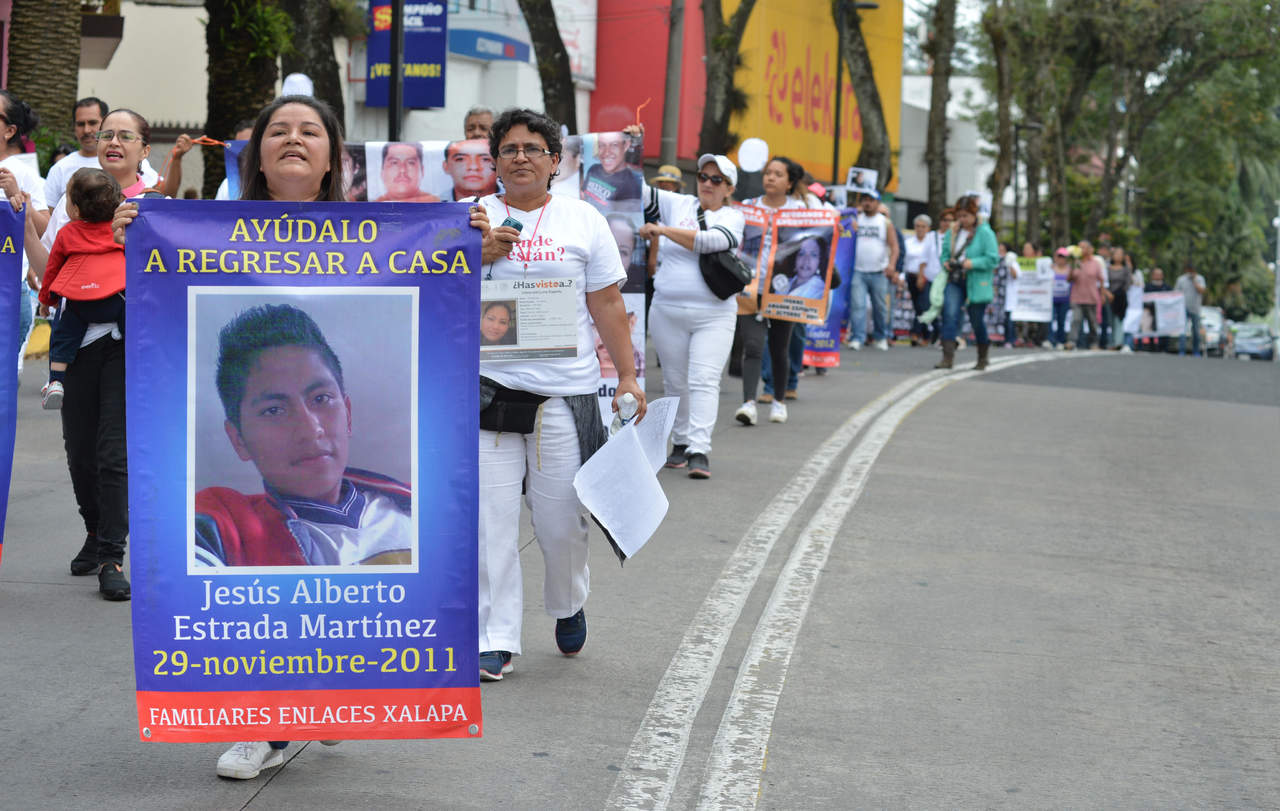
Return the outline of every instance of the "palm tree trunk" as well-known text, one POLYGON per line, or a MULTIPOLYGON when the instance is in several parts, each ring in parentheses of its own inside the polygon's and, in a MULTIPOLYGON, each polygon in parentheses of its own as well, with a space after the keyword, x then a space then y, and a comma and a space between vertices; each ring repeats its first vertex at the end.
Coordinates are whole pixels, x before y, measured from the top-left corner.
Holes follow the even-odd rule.
MULTIPOLYGON (((15 97, 27 103, 39 116, 43 124, 65 135, 69 133, 77 94, 80 51, 81 14, 79 0, 13 0, 8 38, 8 88, 15 97)), ((74 140, 68 136, 60 140, 74 140)))

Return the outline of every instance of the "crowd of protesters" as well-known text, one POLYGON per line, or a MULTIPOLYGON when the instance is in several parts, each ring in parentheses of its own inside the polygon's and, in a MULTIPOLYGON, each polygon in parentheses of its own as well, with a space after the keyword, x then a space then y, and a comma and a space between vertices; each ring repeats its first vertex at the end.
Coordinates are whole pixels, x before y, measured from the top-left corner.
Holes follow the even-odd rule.
MULTIPOLYGON (((578 467, 606 438, 597 411, 598 366, 590 320, 617 367, 617 398, 629 395, 638 402, 637 421, 646 413, 626 309, 618 289, 627 272, 605 216, 583 200, 551 200, 564 152, 559 124, 534 111, 474 109, 465 117, 467 138, 486 138, 503 192, 473 198, 472 219, 491 278, 571 272, 578 280, 579 353, 570 365, 529 360, 482 371, 482 407, 499 401, 503 416, 480 420, 479 643, 481 678, 496 682, 513 671, 512 659, 520 650, 523 609, 518 541, 522 504, 529 505, 546 568, 544 601, 560 652, 573 656, 586 643, 587 523, 571 484, 578 467), (541 267, 520 251, 521 231, 506 224, 512 220, 574 248, 574 266, 541 267)), ((131 598, 123 566, 129 522, 125 429, 123 245, 140 195, 176 196, 180 182, 179 159, 194 143, 185 135, 173 149, 170 175, 160 178, 150 166, 151 132, 144 115, 94 98, 79 99, 70 113, 80 147, 64 149, 45 178, 20 159, 39 120, 27 104, 0 90, 0 194, 26 218, 19 334, 27 334, 33 319, 27 288, 39 292, 40 313, 53 321, 49 377, 41 395, 46 408, 59 411, 70 480, 87 535, 69 564, 73 575, 97 574, 101 596, 118 602, 131 598), (87 299, 69 279, 91 279, 95 293, 87 299)), ((942 345, 941 368, 951 368, 961 342, 972 337, 979 369, 987 367, 992 309, 1006 345, 1134 349, 1134 337, 1120 327, 1134 290, 1168 290, 1159 267, 1146 280, 1119 246, 1064 246, 1053 249, 1053 324, 1014 323, 1012 302, 1020 270, 1012 247, 998 242, 969 195, 944 212, 936 226, 923 214, 901 233, 875 190, 864 190, 856 204, 858 250, 849 274, 849 351, 890 350, 895 295, 908 299, 915 317, 906 336, 912 346, 942 345), (1076 327, 1073 341, 1066 336, 1068 316, 1076 327)), ((650 335, 661 369, 663 392, 681 398, 666 466, 706 480, 724 368, 741 377, 742 401, 733 418, 743 427, 757 426, 765 403, 770 423, 785 424, 803 369, 805 330, 792 321, 763 317, 759 300, 711 296, 698 269, 701 255, 736 249, 743 241, 744 215, 733 206, 740 170, 727 156, 707 154, 698 158, 696 194, 684 194, 680 170, 666 165, 642 192, 646 223, 636 235, 650 243, 650 335)), ((306 94, 284 95, 227 134, 248 142, 241 158, 241 200, 343 201, 343 127, 326 104, 306 94)), ((793 208, 834 208, 829 195, 795 160, 776 155, 764 165, 761 195, 742 201, 769 211, 793 208)), ((219 775, 246 779, 281 763, 286 742, 241 742, 219 759, 219 775)), ((1196 334, 1205 281, 1189 270, 1177 281, 1196 334)))

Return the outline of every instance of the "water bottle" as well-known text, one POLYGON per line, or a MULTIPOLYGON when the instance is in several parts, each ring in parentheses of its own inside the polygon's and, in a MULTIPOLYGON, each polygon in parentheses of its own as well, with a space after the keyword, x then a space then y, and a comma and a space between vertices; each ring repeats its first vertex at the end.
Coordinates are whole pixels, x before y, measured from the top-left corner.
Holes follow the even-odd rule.
POLYGON ((635 396, 629 393, 625 393, 620 399, 618 409, 614 416, 609 432, 611 436, 617 433, 620 429, 631 421, 637 412, 639 403, 635 396))

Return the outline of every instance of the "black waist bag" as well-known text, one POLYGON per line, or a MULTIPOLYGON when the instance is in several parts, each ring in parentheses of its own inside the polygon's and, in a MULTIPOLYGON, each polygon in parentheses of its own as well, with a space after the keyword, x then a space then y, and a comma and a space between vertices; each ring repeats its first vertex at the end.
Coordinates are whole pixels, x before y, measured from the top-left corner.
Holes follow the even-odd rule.
POLYGON ((524 434, 532 433, 535 429, 537 410, 550 397, 508 388, 484 377, 480 377, 480 400, 479 427, 483 430, 524 434))
MULTIPOLYGON (((741 292, 754 278, 754 269, 750 268, 732 249, 699 255, 699 264, 702 277, 710 290, 719 298, 724 300, 741 292)), ((697 218, 701 230, 706 230, 704 211, 699 207, 697 218)))

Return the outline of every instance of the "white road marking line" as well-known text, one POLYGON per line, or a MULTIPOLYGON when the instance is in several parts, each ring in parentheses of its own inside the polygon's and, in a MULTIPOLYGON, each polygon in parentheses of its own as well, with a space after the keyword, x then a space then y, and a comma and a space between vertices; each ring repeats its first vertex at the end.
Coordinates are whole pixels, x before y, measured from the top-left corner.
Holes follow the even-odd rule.
POLYGON ((949 375, 944 371, 934 371, 907 379, 871 402, 851 417, 823 443, 757 517, 745 533, 687 629, 638 730, 605 807, 622 811, 640 808, 665 809, 678 779, 694 719, 705 697, 727 641, 775 543, 796 512, 836 458, 871 419, 920 384, 949 375))
MULTIPOLYGON (((863 491, 873 463, 896 430, 915 407, 949 384, 985 373, 966 370, 930 381, 905 395, 879 416, 854 448, 839 477, 794 546, 750 642, 715 739, 704 774, 698 809, 754 808, 758 801, 768 742, 777 705, 795 645, 823 567, 839 529, 863 491)), ((1034 355, 993 363, 991 370, 1061 357, 1034 355)))
MULTIPOLYGON (((973 375, 937 370, 906 379, 865 406, 825 440, 788 483, 763 510, 740 541, 686 631, 634 737, 605 807, 622 811, 639 808, 666 809, 683 765, 693 721, 708 691, 728 639, 776 541, 836 457, 845 450, 862 428, 890 405, 920 385, 934 380, 973 375)), ((990 372, 1007 366, 1063 357, 1046 353, 992 361, 990 372)))

